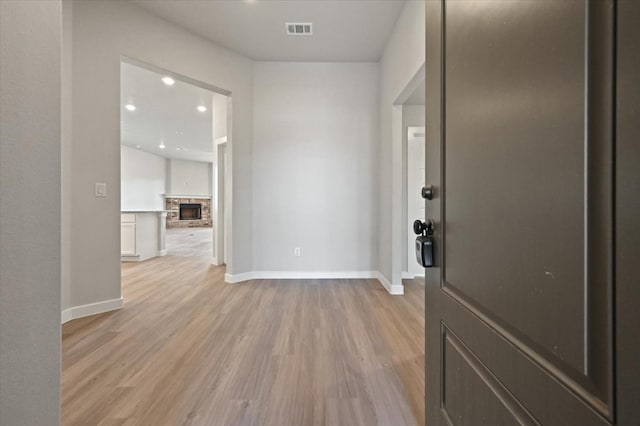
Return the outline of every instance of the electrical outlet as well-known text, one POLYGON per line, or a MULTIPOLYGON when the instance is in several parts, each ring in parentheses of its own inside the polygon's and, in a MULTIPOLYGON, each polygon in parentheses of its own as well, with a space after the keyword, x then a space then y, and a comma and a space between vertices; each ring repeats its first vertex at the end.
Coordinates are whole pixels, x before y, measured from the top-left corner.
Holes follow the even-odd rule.
POLYGON ((294 256, 298 257, 301 256, 301 249, 299 248, 295 248, 294 251, 294 256))

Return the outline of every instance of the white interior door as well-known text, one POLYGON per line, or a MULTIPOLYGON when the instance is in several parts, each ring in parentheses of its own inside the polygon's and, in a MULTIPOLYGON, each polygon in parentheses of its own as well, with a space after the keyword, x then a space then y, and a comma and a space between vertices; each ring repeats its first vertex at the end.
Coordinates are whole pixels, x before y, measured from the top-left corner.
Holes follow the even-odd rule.
POLYGON ((415 251, 414 247, 415 237, 413 230, 413 221, 419 218, 424 221, 425 219, 425 206, 424 201, 421 196, 421 189, 425 184, 425 127, 408 127, 407 144, 407 211, 408 215, 407 220, 407 271, 410 275, 417 276, 424 276, 424 270, 417 262, 415 258, 415 251))

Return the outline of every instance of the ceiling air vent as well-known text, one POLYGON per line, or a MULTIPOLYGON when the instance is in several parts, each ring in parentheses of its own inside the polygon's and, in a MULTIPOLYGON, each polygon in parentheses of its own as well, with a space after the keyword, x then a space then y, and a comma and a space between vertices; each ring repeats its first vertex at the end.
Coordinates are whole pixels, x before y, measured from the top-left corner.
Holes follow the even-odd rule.
POLYGON ((312 35, 312 23, 291 23, 287 22, 286 25, 287 35, 312 35))

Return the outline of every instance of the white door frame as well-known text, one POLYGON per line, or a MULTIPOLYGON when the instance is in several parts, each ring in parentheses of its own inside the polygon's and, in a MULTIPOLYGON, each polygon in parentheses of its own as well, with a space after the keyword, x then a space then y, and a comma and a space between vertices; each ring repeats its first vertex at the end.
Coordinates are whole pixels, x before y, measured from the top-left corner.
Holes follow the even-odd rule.
POLYGON ((211 261, 212 265, 221 265, 226 264, 229 260, 229 239, 230 230, 228 226, 230 215, 230 202, 229 198, 230 178, 229 174, 227 146, 227 137, 215 140, 214 157, 213 189, 213 202, 214 218, 212 231, 214 236, 213 243, 213 255, 211 261))
POLYGON ((232 115, 232 97, 227 95, 226 119, 227 123, 227 135, 214 141, 214 163, 215 169, 213 175, 213 194, 212 198, 214 215, 213 228, 214 235, 213 244, 213 254, 210 263, 217 266, 226 265, 226 271, 232 271, 233 253, 232 223, 233 215, 233 201, 232 182, 233 170, 232 115))

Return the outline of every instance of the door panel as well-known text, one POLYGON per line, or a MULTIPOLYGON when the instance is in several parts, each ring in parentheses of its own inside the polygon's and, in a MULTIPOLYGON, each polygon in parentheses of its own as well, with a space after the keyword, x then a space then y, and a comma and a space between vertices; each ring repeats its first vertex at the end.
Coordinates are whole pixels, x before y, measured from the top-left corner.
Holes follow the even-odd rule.
POLYGON ((613 109, 613 1, 549 1, 447 0, 427 3, 427 183, 438 186, 437 199, 427 202, 427 217, 436 220, 437 267, 427 271, 427 344, 428 418, 435 423, 482 424, 607 425, 613 418, 612 309, 613 109), (469 404, 465 392, 471 387, 484 396, 485 404, 469 404))
POLYGON ((640 322, 640 229, 638 221, 640 213, 640 86, 638 78, 640 72, 640 2, 634 0, 620 0, 617 4, 617 40, 616 109, 617 119, 615 164, 616 162, 616 270, 616 373, 616 419, 619 425, 640 425, 640 339, 638 335, 638 326, 640 322))
MULTIPOLYGON (((463 343, 469 355, 475 358, 504 388, 509 395, 522 406, 524 411, 541 425, 584 426, 609 424, 593 407, 603 410, 607 408, 596 398, 585 392, 579 384, 564 376, 562 371, 551 366, 541 367, 540 356, 523 345, 515 345, 516 339, 504 329, 494 329, 487 318, 479 318, 473 312, 473 306, 463 306, 448 297, 441 302, 443 306, 441 327, 456 335, 459 341, 463 343)), ((443 360, 445 375, 448 368, 445 357, 439 355, 443 360)), ((471 416, 471 420, 477 420, 477 416, 471 416)))
POLYGON ((510 4, 483 1, 447 3, 446 58, 446 240, 444 257, 446 286, 454 288, 478 309, 511 327, 517 333, 578 371, 584 371, 584 340, 574 336, 584 336, 585 315, 584 242, 584 73, 585 5, 581 2, 516 2, 510 4), (541 317, 548 318, 549 322, 536 321, 541 317))
POLYGON ((479 423, 489 425, 517 425, 521 424, 532 425, 537 423, 512 395, 480 361, 476 356, 447 326, 443 324, 441 345, 443 353, 442 408, 443 414, 450 423, 458 425, 475 425, 479 423))

